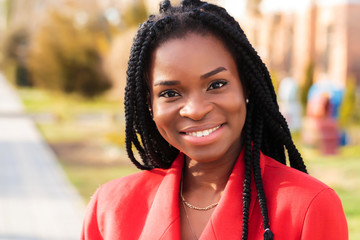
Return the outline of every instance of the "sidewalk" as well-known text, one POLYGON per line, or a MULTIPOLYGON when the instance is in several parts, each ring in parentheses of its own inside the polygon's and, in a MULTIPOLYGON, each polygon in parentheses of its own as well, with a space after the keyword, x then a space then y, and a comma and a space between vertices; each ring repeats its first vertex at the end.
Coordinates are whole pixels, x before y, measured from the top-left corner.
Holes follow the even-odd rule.
POLYGON ((23 114, 23 107, 13 90, 0 73, 0 240, 6 239, 43 240, 66 240, 79 239, 84 209, 84 205, 79 195, 67 179, 58 163, 54 154, 43 140, 32 121, 23 114))

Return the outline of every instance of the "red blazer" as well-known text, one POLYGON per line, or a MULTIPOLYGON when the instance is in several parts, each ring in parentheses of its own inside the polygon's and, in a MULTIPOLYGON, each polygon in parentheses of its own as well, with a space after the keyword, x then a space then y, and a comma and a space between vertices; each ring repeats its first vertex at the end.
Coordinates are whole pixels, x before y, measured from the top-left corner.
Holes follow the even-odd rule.
MULTIPOLYGON (((154 240, 163 239, 180 240, 180 219, 178 203, 179 188, 184 155, 180 153, 170 169, 154 169, 150 171, 144 171, 106 183, 97 190, 87 207, 81 239, 136 240, 134 239, 154 240)), ((275 240, 348 240, 347 224, 340 200, 334 191, 319 181, 308 175, 279 163, 261 153, 261 168, 269 215, 271 231, 273 231, 275 240)), ((243 150, 236 163, 220 200, 201 236, 201 240, 224 239, 240 239, 242 234, 242 194, 244 173, 243 150)), ((256 239, 263 239, 263 222, 254 184, 252 184, 252 190, 249 219, 249 240, 256 239)))

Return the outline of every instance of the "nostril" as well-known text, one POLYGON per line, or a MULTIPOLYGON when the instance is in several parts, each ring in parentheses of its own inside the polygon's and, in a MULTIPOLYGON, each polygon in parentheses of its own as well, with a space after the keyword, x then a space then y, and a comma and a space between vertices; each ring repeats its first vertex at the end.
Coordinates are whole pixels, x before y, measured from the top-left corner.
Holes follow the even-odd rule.
POLYGON ((213 108, 211 104, 205 101, 201 100, 195 100, 187 102, 179 111, 180 115, 180 116, 188 118, 197 121, 203 119, 213 108))

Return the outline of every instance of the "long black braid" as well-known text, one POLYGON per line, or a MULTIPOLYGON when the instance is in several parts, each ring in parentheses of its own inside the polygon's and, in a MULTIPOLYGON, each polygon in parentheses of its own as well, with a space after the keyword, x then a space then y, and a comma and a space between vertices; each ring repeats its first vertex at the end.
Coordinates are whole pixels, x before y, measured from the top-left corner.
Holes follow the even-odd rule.
POLYGON ((148 20, 140 26, 132 47, 128 64, 127 81, 125 92, 126 148, 130 159, 139 169, 169 168, 176 157, 179 151, 164 140, 158 131, 152 118, 149 103, 149 91, 147 75, 149 70, 150 57, 153 50, 167 40, 182 37, 189 33, 210 34, 220 38, 231 53, 237 63, 241 81, 248 95, 247 114, 243 131, 244 137, 245 155, 244 159, 245 169, 245 176, 243 188, 243 226, 242 240, 248 239, 249 210, 251 191, 252 172, 253 175, 263 219, 264 233, 264 240, 273 239, 269 221, 265 194, 261 177, 260 160, 260 151, 283 164, 287 162, 285 151, 286 148, 290 166, 303 172, 307 172, 305 165, 299 152, 294 144, 286 121, 279 110, 273 85, 267 68, 249 42, 244 32, 234 18, 228 14, 224 8, 198 0, 183 0, 179 6, 172 6, 169 0, 165 0, 160 3, 160 15, 151 15, 148 20), (136 159, 133 146, 135 147, 142 160, 142 164, 136 159))

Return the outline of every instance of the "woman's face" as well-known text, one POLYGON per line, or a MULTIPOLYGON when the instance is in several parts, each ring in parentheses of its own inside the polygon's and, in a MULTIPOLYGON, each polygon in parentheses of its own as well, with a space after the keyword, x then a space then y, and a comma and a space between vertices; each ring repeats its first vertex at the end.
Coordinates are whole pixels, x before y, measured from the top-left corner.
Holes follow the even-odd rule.
POLYGON ((208 162, 237 157, 242 148, 241 137, 246 115, 246 106, 244 92, 237 69, 236 62, 221 40, 211 35, 201 35, 190 33, 183 38, 171 39, 154 50, 151 60, 149 75, 149 81, 151 96, 151 105, 153 113, 153 118, 160 133, 166 141, 192 159, 201 162, 208 162))

